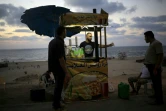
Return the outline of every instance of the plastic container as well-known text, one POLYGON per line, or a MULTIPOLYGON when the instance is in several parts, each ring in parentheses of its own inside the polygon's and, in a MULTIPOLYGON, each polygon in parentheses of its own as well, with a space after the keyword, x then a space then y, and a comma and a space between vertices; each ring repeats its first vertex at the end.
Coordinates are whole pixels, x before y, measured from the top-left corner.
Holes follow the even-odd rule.
POLYGON ((33 101, 44 101, 45 99, 45 89, 31 89, 30 92, 30 99, 33 101))
POLYGON ((128 84, 121 82, 122 83, 118 84, 118 97, 122 98, 123 99, 129 99, 129 93, 130 89, 128 88, 130 88, 128 84))
POLYGON ((103 97, 108 97, 108 82, 102 82, 101 85, 101 93, 103 97))

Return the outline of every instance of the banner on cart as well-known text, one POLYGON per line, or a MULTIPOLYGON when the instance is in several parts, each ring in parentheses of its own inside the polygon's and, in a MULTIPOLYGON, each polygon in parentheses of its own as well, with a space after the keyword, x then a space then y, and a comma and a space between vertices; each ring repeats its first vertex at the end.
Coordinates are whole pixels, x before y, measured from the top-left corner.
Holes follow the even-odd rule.
POLYGON ((108 89, 106 89, 102 88, 103 84, 104 82, 104 84, 108 83, 108 68, 107 61, 106 59, 102 59, 98 62, 95 62, 91 60, 87 60, 87 61, 79 59, 71 60, 73 59, 68 59, 67 62, 68 69, 72 77, 66 89, 65 90, 65 97, 66 99, 75 100, 86 100, 99 99, 107 95, 106 93, 108 93, 108 89), (107 91, 104 93, 103 92, 102 94, 103 90, 107 91))

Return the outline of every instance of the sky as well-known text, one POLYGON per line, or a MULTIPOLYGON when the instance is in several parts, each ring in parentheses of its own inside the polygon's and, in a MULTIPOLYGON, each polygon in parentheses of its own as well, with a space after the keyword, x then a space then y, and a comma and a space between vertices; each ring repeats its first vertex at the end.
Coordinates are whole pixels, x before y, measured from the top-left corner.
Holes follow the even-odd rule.
MULTIPOLYGON (((98 13, 100 13, 101 8, 106 11, 109 15, 109 24, 106 30, 107 40, 107 44, 114 42, 115 46, 148 46, 144 39, 144 32, 149 30, 153 31, 157 40, 161 41, 163 45, 166 45, 166 0, 0 0, 0 49, 12 49, 43 48, 47 48, 49 43, 53 38, 46 36, 41 36, 30 30, 27 25, 21 23, 20 19, 23 14, 25 10, 36 7, 50 5, 54 5, 69 8, 73 12, 92 13, 94 8, 96 8, 98 13)), ((80 33, 70 38, 66 37, 65 42, 68 46, 69 42, 69 39, 72 39, 72 44, 75 44, 75 37, 78 36, 78 44, 85 40, 85 32, 80 33)), ((102 44, 104 44, 104 34, 102 29, 102 44)), ((92 31, 92 35, 94 35, 93 33, 92 31)))

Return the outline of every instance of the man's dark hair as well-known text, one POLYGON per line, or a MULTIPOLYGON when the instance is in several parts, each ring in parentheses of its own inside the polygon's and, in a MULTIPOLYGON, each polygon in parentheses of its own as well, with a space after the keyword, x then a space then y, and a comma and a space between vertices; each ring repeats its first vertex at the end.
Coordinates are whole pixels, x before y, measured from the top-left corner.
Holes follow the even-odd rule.
POLYGON ((148 31, 144 33, 144 35, 149 37, 154 38, 154 35, 152 31, 148 31))
POLYGON ((64 26, 59 26, 56 31, 57 35, 60 35, 64 32, 65 28, 64 26))

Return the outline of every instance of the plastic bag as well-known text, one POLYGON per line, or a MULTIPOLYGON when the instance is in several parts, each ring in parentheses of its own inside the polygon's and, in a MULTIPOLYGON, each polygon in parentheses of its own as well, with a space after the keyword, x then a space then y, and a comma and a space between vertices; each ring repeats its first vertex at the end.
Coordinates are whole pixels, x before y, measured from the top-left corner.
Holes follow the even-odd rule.
POLYGON ((75 48, 75 50, 72 50, 70 51, 72 59, 73 58, 83 58, 84 57, 84 53, 83 48, 75 48))

